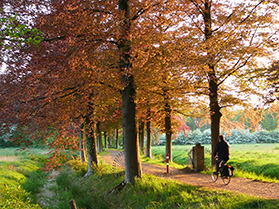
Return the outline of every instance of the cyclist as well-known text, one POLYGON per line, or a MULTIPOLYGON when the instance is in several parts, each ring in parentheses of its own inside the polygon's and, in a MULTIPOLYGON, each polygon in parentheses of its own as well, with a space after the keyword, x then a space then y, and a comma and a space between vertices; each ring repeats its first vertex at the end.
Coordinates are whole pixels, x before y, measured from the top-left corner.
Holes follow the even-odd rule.
POLYGON ((219 137, 219 141, 215 147, 213 155, 216 159, 218 156, 218 159, 216 165, 216 172, 213 173, 217 175, 218 175, 219 165, 222 160, 224 165, 229 159, 230 155, 230 146, 229 144, 225 139, 223 135, 220 135, 219 137))

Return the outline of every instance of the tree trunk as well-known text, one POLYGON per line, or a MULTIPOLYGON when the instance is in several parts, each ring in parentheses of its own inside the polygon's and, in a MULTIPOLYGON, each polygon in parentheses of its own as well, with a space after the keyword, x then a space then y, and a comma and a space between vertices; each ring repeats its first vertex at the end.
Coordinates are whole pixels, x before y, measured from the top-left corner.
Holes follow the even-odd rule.
POLYGON ((83 127, 83 136, 82 134, 83 144, 85 157, 85 161, 87 161, 88 154, 87 149, 88 149, 87 146, 87 136, 85 124, 84 122, 83 127))
POLYGON ((81 125, 79 132, 79 141, 80 155, 81 162, 85 162, 85 155, 84 148, 83 133, 83 125, 81 125))
MULTIPOLYGON (((215 74, 215 72, 213 76, 213 74, 210 75, 209 88, 210 107, 211 123, 211 147, 212 153, 213 153, 215 147, 219 140, 220 128, 220 119, 222 115, 220 111, 220 107, 218 101, 218 89, 217 80, 215 74)), ((212 155, 212 159, 211 161, 213 166, 216 162, 216 160, 215 160, 213 155, 212 155)), ((211 71, 214 72, 214 70, 211 71)))
POLYGON ((117 128, 116 131, 116 149, 119 149, 119 133, 117 128))
POLYGON ((112 138, 109 132, 108 139, 108 143, 110 148, 112 148, 113 147, 112 142, 112 138))
MULTIPOLYGON (((208 55, 208 63, 209 71, 208 75, 209 81, 209 94, 210 104, 211 126, 211 146, 212 154, 215 147, 219 140, 220 128, 220 119, 222 115, 220 111, 220 108, 218 98, 218 81, 214 67, 214 66, 211 62, 212 58, 210 54, 208 52, 207 57, 208 55)), ((205 30, 204 32, 206 41, 210 41, 212 37, 212 26, 211 21, 212 23, 211 14, 211 4, 209 0, 206 0, 204 6, 204 18, 205 30)), ((212 155, 212 159, 211 162, 213 166, 216 162, 212 155)))
POLYGON ((135 183, 135 177, 141 177, 141 167, 139 153, 139 145, 137 137, 136 128, 136 105, 134 100, 136 95, 133 75, 130 72, 131 65, 130 58, 130 12, 128 0, 118 0, 118 6, 120 14, 124 15, 122 20, 120 22, 120 37, 118 46, 120 54, 119 68, 120 68, 122 76, 121 75, 121 80, 124 87, 122 91, 122 115, 123 119, 124 139, 125 172, 125 183, 135 183))
POLYGON ((145 125, 143 121, 140 121, 139 124, 139 143, 140 149, 144 154, 144 125, 145 125))
POLYGON ((150 118, 151 117, 150 108, 148 108, 147 115, 146 129, 147 135, 146 153, 146 157, 152 158, 151 145, 151 131, 150 127, 151 123, 150 118))
POLYGON ((125 133, 124 128, 126 127, 122 127, 123 131, 122 136, 122 147, 123 151, 124 149, 125 144, 124 146, 125 143, 124 139, 125 137, 125 133))
POLYGON ((172 133, 171 126, 171 108, 169 104, 169 99, 165 91, 164 93, 165 109, 165 125, 166 143, 166 154, 169 154, 169 161, 172 162, 172 141, 171 137, 172 133))
POLYGON ((94 173, 93 167, 94 163, 96 167, 98 165, 97 150, 97 144, 95 136, 95 131, 94 133, 95 127, 95 126, 94 122, 89 120, 89 118, 86 118, 85 126, 87 135, 87 143, 88 161, 88 171, 86 175, 86 176, 90 175, 94 173))
POLYGON ((107 137, 107 133, 108 132, 104 131, 104 138, 105 148, 108 148, 107 137))
POLYGON ((101 153, 103 151, 102 138, 100 127, 100 122, 98 121, 96 125, 97 133, 97 143, 98 147, 97 145, 98 149, 98 153, 101 153))

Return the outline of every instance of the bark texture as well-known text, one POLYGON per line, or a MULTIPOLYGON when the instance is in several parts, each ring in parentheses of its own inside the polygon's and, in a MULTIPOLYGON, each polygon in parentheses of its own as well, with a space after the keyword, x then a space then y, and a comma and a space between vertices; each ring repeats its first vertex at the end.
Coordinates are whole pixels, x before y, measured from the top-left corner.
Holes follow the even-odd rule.
POLYGON ((139 153, 139 143, 137 138, 136 121, 136 105, 134 100, 136 95, 135 85, 134 82, 134 78, 130 71, 131 66, 130 57, 130 29, 131 25, 130 20, 129 0, 118 0, 118 6, 120 14, 123 15, 120 26, 120 38, 118 46, 120 54, 120 58, 119 67, 121 71, 121 80, 124 87, 122 91, 122 115, 123 119, 124 141, 125 170, 125 183, 135 183, 135 177, 141 177, 141 167, 139 153))
POLYGON ((146 131, 147 136, 146 151, 146 157, 152 158, 151 145, 151 120, 150 122, 151 113, 150 108, 148 108, 147 113, 146 131))
MULTIPOLYGON (((220 111, 221 107, 220 109, 218 98, 218 79, 215 71, 214 66, 212 63, 213 59, 212 55, 208 53, 207 55, 209 72, 208 71, 209 87, 210 111, 211 119, 211 147, 212 153, 214 149, 219 140, 220 128, 220 119, 222 115, 220 111)), ((206 41, 210 41, 212 37, 212 28, 211 7, 211 1, 207 0, 206 0, 204 4, 204 15, 203 13, 204 20, 205 30, 204 32, 206 41)), ((212 165, 214 165, 215 164, 215 160, 212 155, 212 165)))

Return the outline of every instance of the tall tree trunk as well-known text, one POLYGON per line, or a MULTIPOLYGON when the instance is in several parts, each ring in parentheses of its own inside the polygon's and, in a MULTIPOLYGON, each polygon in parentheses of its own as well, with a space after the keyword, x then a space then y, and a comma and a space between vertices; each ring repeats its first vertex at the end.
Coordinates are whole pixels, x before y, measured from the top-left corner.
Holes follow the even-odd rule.
MULTIPOLYGON (((208 58, 208 63, 209 71, 208 75, 209 83, 209 94, 210 104, 211 126, 211 147, 212 153, 214 149, 219 140, 220 128, 220 119, 222 115, 220 111, 221 108, 220 108, 218 100, 218 81, 214 67, 214 65, 210 63, 212 62, 212 57, 210 57, 214 55, 207 54, 208 58)), ((212 37, 212 32, 211 5, 211 1, 209 0, 205 0, 204 7, 204 13, 203 17, 204 17, 205 30, 204 32, 206 41, 210 41, 212 37)), ((211 161, 213 166, 216 162, 212 155, 212 159, 211 161)))
POLYGON ((87 144, 88 162, 88 171, 86 175, 87 176, 94 174, 93 165, 97 166, 98 165, 97 150, 97 145, 94 129, 95 131, 95 126, 94 122, 89 119, 89 117, 87 117, 85 121, 85 127, 87 135, 87 144))
MULTIPOLYGON (((209 90, 210 94, 209 95, 210 101, 210 105, 211 125, 211 147, 212 153, 219 140, 220 128, 220 120, 222 115, 220 111, 220 107, 218 101, 218 89, 217 80, 215 74, 210 76, 211 78, 209 82, 209 90)), ((216 162, 216 161, 214 158, 214 156, 212 156, 212 160, 211 161, 213 166, 216 162)))
POLYGON ((100 127, 100 122, 98 121, 96 125, 97 133, 97 141, 98 153, 102 152, 103 151, 102 138, 100 127))
POLYGON ((146 151, 146 157, 152 158, 151 145, 151 128, 150 130, 151 126, 150 128, 151 124, 150 117, 151 117, 150 108, 148 108, 147 113, 146 131, 147 135, 146 151))
POLYGON ((116 130, 116 149, 119 149, 119 136, 118 127, 116 130))
POLYGON ((141 119, 139 122, 139 143, 140 149, 144 154, 144 125, 145 125, 143 121, 141 119))
POLYGON ((105 148, 108 148, 107 137, 107 133, 108 132, 104 131, 104 138, 105 148))
POLYGON ((135 87, 134 82, 134 78, 130 71, 131 66, 130 57, 130 10, 128 0, 118 0, 118 6, 120 14, 124 15, 120 22, 120 37, 118 46, 120 54, 119 68, 120 68, 122 74, 121 79, 124 88, 122 92, 122 115, 123 119, 124 139, 125 143, 124 144, 125 168, 125 182, 134 184, 135 180, 135 177, 141 177, 141 168, 139 152, 139 146, 137 138, 136 127, 136 105, 134 100, 136 95, 135 87))
POLYGON ((112 142, 112 138, 110 133, 109 132, 108 139, 108 143, 110 148, 112 148, 113 147, 112 142))
POLYGON ((82 124, 79 131, 79 141, 80 155, 81 162, 85 162, 85 152, 84 148, 83 133, 83 124, 82 124))
POLYGON ((124 148, 125 144, 124 146, 125 142, 124 140, 125 138, 125 134, 124 127, 122 127, 123 131, 122 136, 122 148, 124 151, 124 148))
POLYGON ((171 122, 171 108, 169 104, 169 98, 166 91, 164 91, 164 95, 165 109, 164 107, 165 113, 165 125, 166 143, 166 154, 169 154, 169 161, 172 162, 172 142, 171 135, 172 137, 171 122))
POLYGON ((88 155, 87 148, 88 150, 87 145, 87 135, 85 123, 83 123, 83 132, 81 133, 83 133, 82 137, 83 141, 85 157, 85 161, 87 161, 88 155))

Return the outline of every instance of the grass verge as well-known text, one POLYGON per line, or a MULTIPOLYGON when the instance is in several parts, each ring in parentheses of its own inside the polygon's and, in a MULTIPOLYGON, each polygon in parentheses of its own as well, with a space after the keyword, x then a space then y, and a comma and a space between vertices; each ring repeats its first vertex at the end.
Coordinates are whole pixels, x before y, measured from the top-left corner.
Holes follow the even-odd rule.
POLYGON ((44 184, 45 180, 46 173, 37 170, 42 166, 45 159, 43 156, 35 156, 37 155, 30 156, 25 152, 16 151, 16 149, 1 149, 1 155, 3 156, 4 152, 9 158, 1 158, 2 160, 0 163, 0 208, 32 208, 30 209, 42 208, 36 203, 35 195, 38 191, 40 187, 44 184), (2 161, 6 159, 9 161, 2 161))
MULTIPOLYGON (((279 183, 279 164, 278 159, 279 153, 278 144, 233 144, 231 147, 231 157, 228 163, 234 166, 235 170, 234 175, 236 177, 247 178, 259 181, 272 182, 279 183)), ((182 165, 187 167, 188 157, 188 153, 194 145, 179 145, 173 146, 173 159, 174 163, 182 165)), ((204 145, 205 149, 205 166, 209 169, 203 173, 211 173, 211 167, 210 154, 208 150, 210 150, 210 145, 204 145)), ((154 155, 165 156, 165 146, 158 146, 156 147, 152 147, 152 151, 154 155)))
POLYGON ((78 208, 92 208, 96 209, 117 208, 143 208, 150 209, 183 208, 256 208, 279 208, 279 200, 268 200, 256 198, 245 195, 241 195, 228 192, 216 191, 208 189, 203 189, 189 185, 184 184, 171 180, 167 180, 157 177, 149 175, 145 175, 141 178, 136 179, 135 185, 126 185, 119 193, 109 193, 113 188, 118 185, 124 180, 123 171, 121 170, 116 171, 115 167, 105 164, 101 164, 95 174, 87 178, 85 178, 78 172, 68 167, 64 167, 60 172, 56 179, 57 185, 54 189, 59 196, 57 208, 61 209, 68 208, 69 200, 75 199, 78 208))

